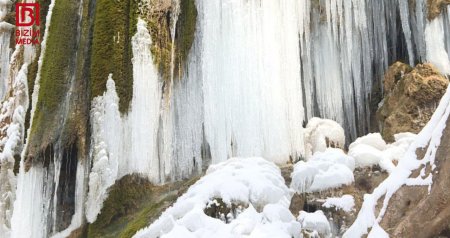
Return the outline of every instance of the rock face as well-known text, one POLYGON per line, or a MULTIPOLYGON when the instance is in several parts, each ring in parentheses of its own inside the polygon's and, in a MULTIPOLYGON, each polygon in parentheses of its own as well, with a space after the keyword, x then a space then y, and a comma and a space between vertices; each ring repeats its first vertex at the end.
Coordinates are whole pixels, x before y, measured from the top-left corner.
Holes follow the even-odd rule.
POLYGON ((427 1, 428 15, 428 19, 431 20, 435 18, 440 15, 444 8, 445 7, 450 4, 450 0, 429 0, 427 1))
POLYGON ((384 86, 385 97, 382 106, 378 109, 377 114, 380 124, 381 133, 384 139, 388 142, 392 142, 394 139, 393 135, 402 132, 409 132, 418 133, 428 121, 433 113, 445 91, 449 82, 444 76, 439 73, 435 67, 427 63, 423 64, 419 64, 414 68, 402 63, 398 62, 390 67, 385 75, 384 86))
MULTIPOLYGON (((450 120, 448 120, 444 131, 441 142, 436 154, 436 168, 433 173, 433 183, 429 192, 427 190, 428 186, 405 186, 396 192, 389 203, 386 213, 380 225, 393 237, 421 237, 425 238, 430 237, 449 237, 450 225, 450 130, 450 120)), ((418 151, 419 158, 423 156, 424 152, 418 151)), ((416 176, 420 173, 416 170, 416 176)))

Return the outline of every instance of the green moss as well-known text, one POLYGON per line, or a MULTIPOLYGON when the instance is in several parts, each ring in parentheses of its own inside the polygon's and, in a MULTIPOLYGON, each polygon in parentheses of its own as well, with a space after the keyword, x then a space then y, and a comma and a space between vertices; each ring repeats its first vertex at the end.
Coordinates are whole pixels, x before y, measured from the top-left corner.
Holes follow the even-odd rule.
MULTIPOLYGON (((171 75, 172 52, 172 48, 175 47, 174 62, 174 78, 181 78, 183 70, 183 67, 187 59, 190 50, 194 41, 195 35, 197 16, 197 11, 195 3, 195 0, 184 0, 180 2, 180 14, 177 21, 175 37, 174 41, 175 45, 173 47, 170 30, 171 24, 169 16, 172 9, 154 9, 153 12, 148 13, 148 26, 153 42, 151 50, 153 56, 154 62, 158 69, 164 80, 169 80, 171 75)), ((158 5, 154 2, 151 2, 155 5, 158 5)))
POLYGON ((129 238, 133 236, 136 232, 145 227, 149 225, 152 218, 158 217, 167 206, 167 204, 173 204, 178 197, 176 194, 173 194, 168 196, 160 202, 151 204, 149 204, 140 212, 125 226, 124 230, 120 233, 119 238, 129 238))
MULTIPOLYGON (((52 24, 50 25, 49 34, 47 38, 47 47, 45 52, 40 75, 40 89, 35 113, 33 118, 34 122, 32 126, 32 134, 37 144, 42 143, 50 143, 54 138, 54 134, 55 130, 51 130, 59 123, 58 116, 58 111, 61 102, 63 102, 68 90, 70 81, 69 77, 76 53, 77 46, 76 37, 72 36, 77 32, 78 14, 78 3, 71 1, 57 1, 53 9, 52 18, 52 24)), ((35 68, 29 71, 34 74, 35 68)))
MULTIPOLYGON (((141 15, 148 15, 147 19, 149 32, 151 36, 152 40, 151 52, 153 57, 154 63, 156 65, 159 72, 162 76, 164 80, 169 80, 171 72, 171 55, 172 45, 170 31, 170 25, 169 18, 167 18, 170 9, 158 9, 160 10, 155 10, 149 13, 138 13, 141 15)), ((150 4, 156 5, 155 0, 150 4)))
POLYGON ((138 208, 136 204, 142 203, 144 197, 150 197, 153 186, 148 182, 146 180, 139 177, 129 175, 131 176, 126 176, 120 180, 110 189, 108 198, 104 203, 103 208, 94 223, 90 225, 88 231, 89 233, 89 237, 106 237, 107 234, 112 235, 114 232, 108 229, 110 224, 116 222, 118 218, 123 218, 138 208))
POLYGON ((180 8, 181 10, 177 24, 176 30, 176 39, 175 37, 176 48, 175 75, 181 76, 182 71, 184 65, 186 61, 195 38, 196 27, 197 15, 197 11, 195 3, 195 0, 181 0, 180 3, 180 8))
MULTIPOLYGON (((36 52, 35 57, 32 61, 28 67, 27 80, 28 85, 29 105, 31 105, 31 97, 34 87, 35 80, 37 75, 38 67, 38 60, 41 53, 41 45, 39 44, 37 45, 36 46, 36 52)), ((42 42, 43 37, 45 30, 46 18, 49 6, 51 2, 51 0, 39 0, 38 2, 40 5, 40 24, 39 28, 40 32, 40 42, 42 42)), ((25 128, 29 128, 30 119, 31 113, 31 108, 30 106, 26 114, 25 123, 25 128)))
POLYGON ((197 177, 186 181, 182 181, 161 186, 155 186, 146 180, 135 175, 127 175, 118 181, 109 191, 109 195, 96 221, 88 226, 88 237, 112 237, 117 237, 126 238, 131 237, 139 230, 147 226, 157 218, 168 207, 173 204, 180 195, 185 192, 190 185, 197 181, 197 177))
POLYGON ((112 73, 120 100, 119 108, 122 113, 126 112, 132 97, 132 82, 133 75, 131 61, 132 56, 131 47, 131 38, 136 30, 136 21, 137 15, 136 10, 136 0, 113 1, 109 0, 97 0, 96 7, 92 46, 91 65, 90 80, 91 98, 97 96, 102 95, 106 88, 106 82, 109 74, 112 73))

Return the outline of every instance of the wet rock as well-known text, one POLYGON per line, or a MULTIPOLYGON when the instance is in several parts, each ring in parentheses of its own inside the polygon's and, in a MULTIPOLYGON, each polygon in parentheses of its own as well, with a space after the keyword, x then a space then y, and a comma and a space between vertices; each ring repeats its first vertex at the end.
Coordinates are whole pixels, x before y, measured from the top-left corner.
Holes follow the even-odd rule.
POLYGON ((244 209, 248 207, 248 204, 240 203, 240 202, 228 204, 223 201, 223 199, 219 198, 215 198, 210 202, 209 202, 204 210, 204 213, 209 216, 215 218, 219 219, 223 221, 228 224, 229 223, 237 217, 244 209))
POLYGON ((409 132, 418 133, 425 125, 431 117, 435 110, 448 85, 448 79, 441 75, 433 65, 427 63, 423 64, 418 64, 414 69, 405 64, 398 62, 389 68, 385 76, 384 89, 385 87, 385 97, 381 107, 377 110, 377 116, 380 122, 381 132, 384 139, 388 142, 394 142, 394 134, 402 132, 409 132))

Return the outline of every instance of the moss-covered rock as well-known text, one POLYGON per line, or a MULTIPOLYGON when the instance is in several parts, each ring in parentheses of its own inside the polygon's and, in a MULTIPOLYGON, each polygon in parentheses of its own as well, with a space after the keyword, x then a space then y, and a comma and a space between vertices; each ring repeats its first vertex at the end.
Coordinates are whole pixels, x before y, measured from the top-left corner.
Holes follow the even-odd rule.
POLYGON ((136 175, 127 175, 119 180, 109 190, 109 195, 103 206, 101 212, 94 223, 88 225, 88 237, 118 237, 125 238, 132 237, 138 230, 147 226, 153 221, 157 219, 163 211, 175 202, 178 197, 186 191, 188 187, 194 183, 198 178, 173 183, 160 186, 153 185, 147 180, 136 175))
POLYGON ((131 59, 132 59, 131 42, 131 38, 136 31, 137 13, 137 0, 123 0, 119 1, 103 0, 96 1, 95 16, 93 34, 90 76, 90 85, 91 99, 96 96, 102 95, 106 89, 106 82, 110 73, 112 73, 120 100, 119 110, 123 113, 127 112, 132 98, 133 73, 131 59))
POLYGON ((197 11, 195 3, 195 0, 180 0, 180 13, 176 28, 175 45, 176 49, 175 58, 175 65, 174 76, 181 78, 183 70, 184 65, 187 59, 195 38, 196 27, 197 17, 197 11))
MULTIPOLYGON (((80 16, 78 15, 79 3, 71 1, 57 1, 53 9, 52 17, 52 21, 47 39, 47 45, 40 73, 40 86, 38 99, 31 128, 31 137, 28 152, 32 157, 56 141, 58 138, 63 126, 61 120, 63 103, 67 97, 71 82, 75 64, 76 54, 78 48, 77 35, 80 16)), ((30 79, 35 75, 36 65, 32 65, 30 79)))
POLYGON ((151 0, 150 7, 139 7, 139 15, 148 21, 148 27, 153 41, 151 49, 155 65, 156 65, 160 74, 164 80, 169 80, 172 75, 172 69, 171 64, 174 63, 174 78, 181 78, 187 58, 195 38, 196 25, 197 19, 197 12, 195 0, 180 0, 179 13, 175 28, 175 39, 172 39, 171 30, 174 20, 173 15, 176 6, 169 0, 151 0), (174 51, 174 59, 172 59, 172 51, 174 51))

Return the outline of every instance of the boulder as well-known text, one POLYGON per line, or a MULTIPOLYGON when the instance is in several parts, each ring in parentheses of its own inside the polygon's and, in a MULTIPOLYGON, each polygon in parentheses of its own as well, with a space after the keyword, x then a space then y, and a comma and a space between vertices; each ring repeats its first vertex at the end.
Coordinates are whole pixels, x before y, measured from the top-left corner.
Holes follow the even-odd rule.
POLYGON ((418 64, 414 69, 405 64, 398 62, 389 67, 386 73, 384 82, 385 96, 381 105, 377 112, 377 117, 380 123, 381 134, 387 142, 393 142, 395 133, 408 132, 418 133, 429 120, 435 110, 449 83, 447 78, 440 74, 438 70, 432 65, 428 63, 422 64, 418 64))
MULTIPOLYGON (((390 201, 385 214, 380 224, 392 237, 421 237, 425 238, 432 237, 449 237, 450 233, 450 136, 450 120, 448 120, 442 136, 440 145, 437 150, 436 154, 435 169, 433 172, 433 183, 429 192, 427 186, 404 186, 397 191, 393 196, 390 201)), ((418 158, 422 158, 424 154, 424 150, 417 150, 418 158)), ((414 171, 412 175, 417 176, 421 171, 414 171)), ((428 167, 427 171, 431 171, 428 167)))

